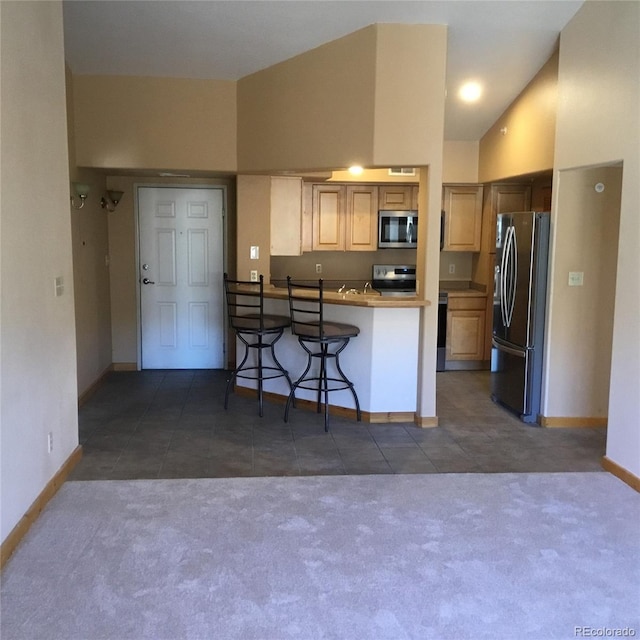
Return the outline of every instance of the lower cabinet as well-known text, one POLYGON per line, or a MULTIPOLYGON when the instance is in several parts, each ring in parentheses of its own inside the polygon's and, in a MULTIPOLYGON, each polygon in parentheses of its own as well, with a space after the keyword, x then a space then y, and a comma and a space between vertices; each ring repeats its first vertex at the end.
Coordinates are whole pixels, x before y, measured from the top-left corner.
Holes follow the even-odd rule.
POLYGON ((467 295, 458 297, 449 293, 447 321, 446 358, 445 368, 449 369, 464 368, 480 368, 484 359, 486 305, 486 296, 482 295, 476 296, 467 295))

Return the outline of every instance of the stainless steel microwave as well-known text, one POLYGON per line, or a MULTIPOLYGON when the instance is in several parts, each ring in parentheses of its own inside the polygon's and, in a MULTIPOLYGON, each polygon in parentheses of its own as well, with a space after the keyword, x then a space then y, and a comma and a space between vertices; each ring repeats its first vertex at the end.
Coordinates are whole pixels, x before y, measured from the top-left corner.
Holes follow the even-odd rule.
POLYGON ((380 210, 378 214, 378 248, 417 248, 417 240, 418 212, 415 210, 380 210))

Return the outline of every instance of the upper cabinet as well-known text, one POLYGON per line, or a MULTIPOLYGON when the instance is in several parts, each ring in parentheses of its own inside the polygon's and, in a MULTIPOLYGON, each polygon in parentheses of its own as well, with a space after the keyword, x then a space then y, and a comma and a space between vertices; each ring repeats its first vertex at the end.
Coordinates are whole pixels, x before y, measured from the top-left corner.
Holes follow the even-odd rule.
POLYGON ((531 184, 494 183, 490 187, 484 202, 484 221, 482 237, 482 250, 489 253, 496 253, 496 234, 497 214, 504 213, 531 210, 531 184))
POLYGON ((302 255, 302 179, 295 177, 275 177, 271 177, 270 209, 270 255, 275 256, 289 256, 302 255))
POLYGON ((417 210, 418 191, 418 187, 414 185, 391 184, 387 185, 381 185, 379 188, 379 202, 378 209, 385 210, 417 210))
POLYGON ((377 245, 378 209, 379 187, 372 185, 346 185, 346 232, 345 243, 347 251, 376 251, 377 245))
POLYGON ((327 183, 312 185, 312 251, 341 251, 345 249, 345 189, 344 185, 327 183))
POLYGON ((483 189, 482 185, 446 185, 443 189, 444 233, 443 251, 453 251, 478 252, 481 246, 483 189))
POLYGON ((374 251, 377 246, 377 227, 378 187, 374 185, 356 184, 352 185, 324 183, 312 185, 312 251, 374 251))

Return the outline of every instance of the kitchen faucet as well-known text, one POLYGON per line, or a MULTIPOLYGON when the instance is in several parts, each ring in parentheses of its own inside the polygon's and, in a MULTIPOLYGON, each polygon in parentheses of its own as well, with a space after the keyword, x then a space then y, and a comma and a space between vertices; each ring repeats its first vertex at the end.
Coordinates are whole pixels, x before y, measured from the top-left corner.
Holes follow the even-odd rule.
POLYGON ((363 292, 364 294, 368 293, 368 292, 371 288, 371 286, 370 282, 367 281, 364 286, 363 292))

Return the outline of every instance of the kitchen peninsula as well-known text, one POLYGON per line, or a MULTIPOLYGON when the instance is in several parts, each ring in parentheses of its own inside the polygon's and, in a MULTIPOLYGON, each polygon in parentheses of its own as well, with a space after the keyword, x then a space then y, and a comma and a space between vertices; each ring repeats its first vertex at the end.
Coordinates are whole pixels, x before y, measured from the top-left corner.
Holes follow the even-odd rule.
MULTIPOLYGON (((421 308, 431 303, 414 297, 394 298, 381 296, 377 293, 359 294, 324 291, 324 312, 327 320, 357 325, 361 333, 352 340, 340 355, 341 367, 354 384, 361 406, 363 422, 413 422, 417 406, 418 360, 419 331, 421 308)), ((286 331, 275 347, 276 355, 294 381, 302 374, 307 362, 307 355, 290 331, 286 331)), ((272 287, 265 289, 265 313, 289 315, 287 289, 272 287)), ((355 418, 355 406, 350 391, 342 390, 330 394, 331 406, 344 415, 355 418)), ((290 390, 283 377, 265 381, 265 392, 286 398, 290 390)), ((300 388, 295 395, 298 400, 316 403, 316 393, 300 388)), ((244 379, 237 381, 237 386, 256 388, 254 381, 244 379)), ((289 418, 295 420, 295 412, 289 418)))

